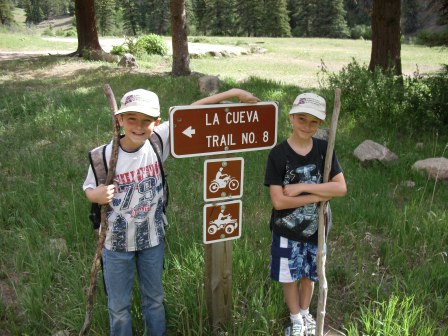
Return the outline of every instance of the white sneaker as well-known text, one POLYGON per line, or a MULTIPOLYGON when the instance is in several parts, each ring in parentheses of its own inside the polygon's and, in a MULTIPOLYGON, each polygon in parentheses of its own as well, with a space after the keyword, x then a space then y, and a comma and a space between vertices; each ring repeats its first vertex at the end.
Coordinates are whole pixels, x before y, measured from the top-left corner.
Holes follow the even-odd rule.
POLYGON ((290 326, 286 327, 284 335, 287 336, 304 336, 305 334, 304 335, 305 330, 302 319, 298 319, 300 320, 293 321, 290 326))
POLYGON ((316 332, 316 322, 311 314, 306 314, 308 315, 303 316, 303 318, 305 333, 306 336, 314 336, 316 332))

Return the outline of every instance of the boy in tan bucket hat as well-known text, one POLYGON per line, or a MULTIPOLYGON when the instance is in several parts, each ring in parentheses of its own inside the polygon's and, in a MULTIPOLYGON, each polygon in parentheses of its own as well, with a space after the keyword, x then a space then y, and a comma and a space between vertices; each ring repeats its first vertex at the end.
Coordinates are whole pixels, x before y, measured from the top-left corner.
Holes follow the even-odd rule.
POLYGON ((289 118, 292 128, 292 133, 287 139, 272 149, 268 158, 264 184, 269 187, 270 195, 273 206, 270 224, 272 232, 271 259, 271 278, 281 283, 283 288, 286 303, 290 312, 291 325, 285 330, 285 335, 301 336, 315 334, 316 324, 314 319, 309 310, 315 282, 318 281, 317 273, 318 217, 318 206, 320 202, 345 195, 347 190, 344 176, 336 156, 333 155, 329 183, 323 183, 324 161, 327 149, 327 141, 312 137, 326 118, 326 106, 325 99, 313 93, 304 93, 297 96, 289 113, 289 118))

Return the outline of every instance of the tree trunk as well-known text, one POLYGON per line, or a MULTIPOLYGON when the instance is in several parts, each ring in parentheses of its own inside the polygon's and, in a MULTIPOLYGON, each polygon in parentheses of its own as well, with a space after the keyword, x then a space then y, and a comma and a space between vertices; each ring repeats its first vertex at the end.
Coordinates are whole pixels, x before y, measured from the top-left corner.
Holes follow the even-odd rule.
POLYGON ((185 0, 171 0, 170 4, 171 14, 172 42, 173 58, 172 75, 177 76, 182 76, 189 75, 191 72, 189 65, 189 56, 187 34, 187 25, 185 7, 185 0))
POLYGON ((78 39, 78 46, 77 51, 73 54, 78 56, 96 60, 105 60, 105 55, 109 55, 102 50, 99 42, 96 24, 96 16, 95 12, 94 1, 90 0, 75 0, 75 6, 76 24, 78 39))
POLYGON ((401 10, 401 0, 373 0, 372 23, 372 43, 371 58, 369 68, 371 70, 378 66, 385 71, 393 68, 396 75, 402 75, 401 60, 400 22, 401 10))

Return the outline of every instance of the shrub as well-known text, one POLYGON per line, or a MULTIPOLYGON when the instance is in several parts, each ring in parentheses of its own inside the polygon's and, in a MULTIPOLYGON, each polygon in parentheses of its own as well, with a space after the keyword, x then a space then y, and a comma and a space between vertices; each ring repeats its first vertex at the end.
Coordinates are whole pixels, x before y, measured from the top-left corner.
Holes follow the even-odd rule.
POLYGON ((55 31, 55 35, 61 37, 65 35, 65 32, 60 28, 59 28, 55 31))
POLYGON ((372 35, 371 26, 363 25, 357 25, 350 29, 350 37, 353 39, 360 39, 362 38, 367 40, 371 40, 372 35))
POLYGON ((43 36, 54 36, 54 31, 49 27, 47 27, 42 33, 43 36))
POLYGON ((116 46, 112 46, 111 52, 112 54, 122 56, 129 51, 128 48, 125 47, 125 45, 114 45, 116 46))
POLYGON ((77 34, 76 29, 70 29, 66 31, 65 34, 66 37, 73 37, 77 36, 77 34))
POLYGON ((131 37, 126 37, 125 39, 124 46, 127 47, 127 51, 136 57, 140 56, 145 53, 145 51, 142 46, 137 43, 139 41, 131 37))
POLYGON ((146 35, 139 37, 136 43, 138 47, 138 49, 142 49, 146 51, 147 54, 152 55, 154 54, 163 56, 167 55, 168 51, 168 48, 164 40, 161 36, 154 34, 148 34, 150 35, 146 35))
POLYGON ((425 77, 415 74, 411 77, 401 76, 395 76, 392 71, 384 72, 378 68, 374 71, 369 71, 366 65, 360 65, 354 60, 336 74, 328 73, 324 66, 321 70, 324 78, 328 83, 319 83, 333 92, 336 87, 341 88, 343 94, 342 107, 345 115, 352 118, 357 124, 371 129, 385 125, 399 129, 422 130, 438 129, 443 130, 448 128, 448 114, 445 109, 448 104, 448 71, 425 77))
POLYGON ((420 31, 417 35, 416 43, 431 46, 448 46, 448 29, 443 30, 445 31, 438 32, 420 31))

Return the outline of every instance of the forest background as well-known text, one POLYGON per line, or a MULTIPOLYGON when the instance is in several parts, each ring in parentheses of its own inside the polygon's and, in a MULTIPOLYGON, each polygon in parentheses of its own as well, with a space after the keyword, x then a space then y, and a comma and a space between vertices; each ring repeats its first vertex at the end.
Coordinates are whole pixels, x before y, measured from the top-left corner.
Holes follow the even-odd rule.
MULTIPOLYGON (((252 0, 241 1, 233 0, 186 0, 185 5, 188 21, 188 35, 235 36, 302 37, 359 38, 369 39, 371 37, 370 18, 373 0, 266 0, 262 1, 252 0)), ((95 0, 95 7, 98 30, 101 35, 132 36, 151 33, 161 35, 170 35, 170 19, 169 0, 149 0, 145 1, 125 0, 95 0)), ((448 0, 402 0, 402 36, 418 36, 422 39, 427 38, 427 34, 446 34, 448 0)), ((68 0, 0 0, 0 17, 2 25, 14 25, 13 11, 15 7, 25 9, 25 20, 29 27, 56 16, 74 15, 74 1, 68 0)), ((51 27, 46 33, 70 36, 76 36, 76 28, 65 31, 57 30, 57 27, 51 27)))

